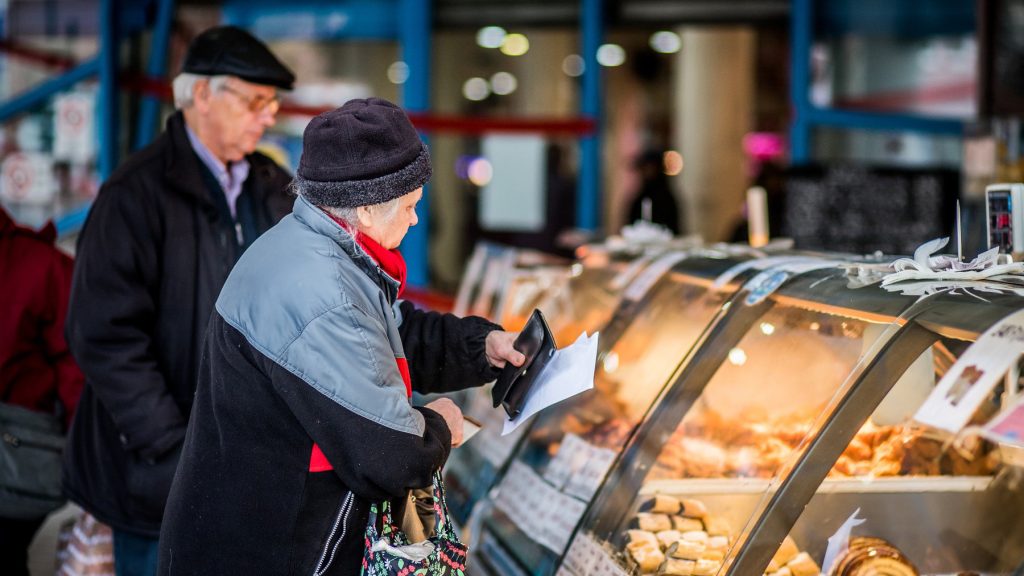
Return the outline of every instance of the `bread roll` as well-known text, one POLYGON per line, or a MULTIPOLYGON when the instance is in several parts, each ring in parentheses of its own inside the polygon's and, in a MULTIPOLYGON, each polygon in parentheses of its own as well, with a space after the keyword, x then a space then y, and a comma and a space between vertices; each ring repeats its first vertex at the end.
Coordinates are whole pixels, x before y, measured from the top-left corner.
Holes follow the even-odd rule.
POLYGON ((655 534, 648 531, 636 529, 627 530, 627 543, 643 542, 647 542, 654 545, 658 545, 658 541, 655 534))
POLYGON ((647 573, 656 571, 665 559, 665 556, 657 546, 645 543, 631 548, 627 547, 630 556, 633 561, 641 572, 647 573))
POLYGON ((664 514, 644 513, 642 512, 637 514, 635 521, 635 526, 639 529, 655 533, 666 530, 672 529, 672 523, 668 515, 664 514))
POLYGON ((818 576, 820 573, 820 569, 814 560, 806 552, 802 552, 785 565, 792 572, 793 576, 818 576))
POLYGON ((692 518, 704 518, 707 514, 707 509, 703 502, 693 499, 682 499, 680 502, 682 503, 681 515, 692 518))
POLYGON ((673 497, 661 494, 657 494, 652 498, 644 502, 640 507, 640 511, 653 513, 672 514, 678 514, 681 508, 681 504, 679 500, 673 497))
POLYGON ((705 545, 709 540, 708 533, 702 530, 698 530, 696 531, 691 531, 683 532, 681 537, 684 540, 695 542, 699 542, 705 545))
POLYGON ((665 530, 655 534, 658 543, 663 551, 664 550, 677 541, 681 539, 682 535, 678 530, 665 530))
POLYGON ((683 540, 678 540, 677 542, 669 546, 666 552, 668 556, 679 559, 694 560, 699 560, 706 547, 702 543, 683 540))
POLYGON ((722 566, 722 563, 717 561, 700 559, 696 563, 693 570, 693 576, 714 576, 718 573, 722 566))
POLYGON ((799 550, 795 542, 790 536, 786 536, 784 540, 769 563, 767 570, 770 572, 776 572, 799 554, 799 550))
POLYGON ((660 566, 656 574, 658 576, 692 576, 695 562, 691 560, 684 560, 668 557, 660 566))
POLYGON ((705 528, 704 522, 701 519, 684 517, 682 516, 675 515, 671 517, 673 525, 673 529, 683 532, 699 530, 704 530, 705 528))

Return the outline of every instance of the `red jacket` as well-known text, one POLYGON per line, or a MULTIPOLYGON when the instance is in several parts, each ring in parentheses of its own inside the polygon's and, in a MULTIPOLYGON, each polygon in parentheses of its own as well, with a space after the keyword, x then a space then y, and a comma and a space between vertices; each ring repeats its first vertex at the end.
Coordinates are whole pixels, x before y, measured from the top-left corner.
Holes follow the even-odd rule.
POLYGON ((59 396, 65 410, 65 419, 69 424, 83 387, 84 378, 71 356, 63 334, 72 276, 72 259, 54 247, 55 230, 51 224, 38 232, 16 225, 6 212, 0 207, 0 326, 0 401, 51 414, 55 408, 55 399, 59 396))

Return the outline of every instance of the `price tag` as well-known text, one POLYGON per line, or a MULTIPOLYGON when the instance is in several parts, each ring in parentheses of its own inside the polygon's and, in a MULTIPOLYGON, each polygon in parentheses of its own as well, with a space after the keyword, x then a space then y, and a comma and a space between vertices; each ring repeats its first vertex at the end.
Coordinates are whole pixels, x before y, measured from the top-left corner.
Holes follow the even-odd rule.
POLYGON ((1002 412, 985 427, 983 432, 985 436, 1002 443, 1020 447, 1024 447, 1024 396, 1020 396, 1010 408, 1002 412))
POLYGON ((586 463, 589 452, 589 444, 576 435, 571 433, 565 435, 557 453, 548 466, 543 477, 552 485, 561 490, 573 475, 579 471, 586 463))
POLYGON ((663 255, 644 269, 629 285, 625 290, 623 294, 623 298, 630 301, 638 301, 642 299, 656 282, 676 264, 686 259, 689 254, 682 252, 673 252, 663 255))
POLYGON ((749 292, 744 302, 749 306, 758 304, 773 293, 792 277, 815 270, 834 267, 839 264, 834 261, 808 260, 783 263, 776 267, 763 271, 747 282, 744 288, 749 292))
POLYGON ((564 490, 568 494, 578 497, 584 500, 589 501, 599 488, 616 457, 616 453, 611 450, 588 445, 587 457, 583 465, 577 473, 571 476, 564 490))
POLYGON ((766 270, 773 267, 790 262, 795 262, 808 261, 810 257, 802 256, 778 256, 772 257, 753 259, 742 262, 730 268, 717 277, 712 286, 712 291, 719 291, 725 288, 728 283, 748 270, 766 270))
POLYGON ((1017 362, 1024 350, 1024 309, 1008 316, 991 327, 958 358, 916 413, 914 419, 921 423, 957 434, 963 428, 1013 364, 1017 362))

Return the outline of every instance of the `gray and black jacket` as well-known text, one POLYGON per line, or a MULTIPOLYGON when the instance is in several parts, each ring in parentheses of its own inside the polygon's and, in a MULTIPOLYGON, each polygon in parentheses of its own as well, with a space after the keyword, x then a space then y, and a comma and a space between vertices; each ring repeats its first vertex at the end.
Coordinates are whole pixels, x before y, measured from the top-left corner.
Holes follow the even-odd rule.
POLYGON ((191 420, 161 531, 159 574, 359 574, 369 501, 401 498, 409 488, 430 485, 432 472, 445 463, 450 447, 450 433, 442 417, 429 409, 412 407, 395 358, 407 358, 414 390, 423 393, 453 391, 491 381, 498 373, 485 361, 485 336, 500 327, 483 320, 424 312, 395 299, 398 287, 334 220, 300 196, 291 214, 254 243, 235 266, 220 296, 208 330, 191 420), (309 471, 314 442, 335 469, 322 472, 309 471))

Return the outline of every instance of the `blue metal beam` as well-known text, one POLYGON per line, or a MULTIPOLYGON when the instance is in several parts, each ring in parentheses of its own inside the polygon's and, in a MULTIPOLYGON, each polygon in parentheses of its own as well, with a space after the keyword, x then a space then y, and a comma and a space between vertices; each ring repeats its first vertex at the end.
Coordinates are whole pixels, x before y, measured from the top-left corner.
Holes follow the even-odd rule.
POLYGON ((45 102, 61 91, 67 90, 79 82, 89 79, 99 73, 100 65, 99 58, 94 58, 80 64, 74 68, 55 77, 43 82, 30 90, 0 105, 0 122, 5 121, 13 117, 45 102))
POLYGON ((119 116, 117 76, 120 50, 119 19, 117 0, 100 0, 100 23, 99 72, 100 78, 98 123, 100 144, 98 168, 100 180, 104 181, 114 170, 118 162, 119 140, 119 116))
POLYGON ((811 161, 811 128, 808 120, 812 110, 810 98, 811 52, 813 37, 813 16, 814 0, 792 0, 791 11, 791 48, 790 53, 791 63, 790 94, 793 104, 793 117, 790 129, 790 142, 791 160, 793 164, 803 164, 811 161))
POLYGON ((577 195, 577 227, 588 230, 595 230, 599 227, 601 202, 601 157, 600 153, 602 132, 602 70, 597 61, 597 51, 603 39, 603 0, 582 0, 581 12, 582 26, 582 54, 584 61, 584 70, 582 78, 581 111, 583 116, 595 120, 595 132, 582 138, 580 144, 581 159, 577 195))
MULTIPOLYGON (((402 104, 409 112, 428 112, 430 108, 431 50, 431 0, 401 0, 399 13, 394 15, 399 21, 399 37, 401 45, 401 58, 409 66, 409 77, 402 87, 402 104)), ((424 186, 423 199, 417 209, 419 223, 410 229, 402 244, 402 252, 407 263, 407 281, 411 286, 424 287, 429 284, 429 253, 430 203, 429 186, 424 186)))
POLYGON ((941 135, 963 135, 965 125, 961 120, 937 118, 899 114, 891 114, 832 109, 809 108, 804 111, 805 121, 813 125, 837 127, 860 130, 903 132, 912 132, 941 135))
MULTIPOLYGON (((166 73, 171 26, 174 12, 174 0, 158 0, 158 13, 151 39, 149 60, 147 68, 147 75, 151 78, 162 78, 166 73)), ((157 123, 161 104, 160 99, 154 96, 148 95, 143 97, 139 115, 136 136, 133 148, 138 149, 148 144, 153 138, 157 128, 157 123)))

